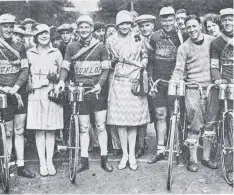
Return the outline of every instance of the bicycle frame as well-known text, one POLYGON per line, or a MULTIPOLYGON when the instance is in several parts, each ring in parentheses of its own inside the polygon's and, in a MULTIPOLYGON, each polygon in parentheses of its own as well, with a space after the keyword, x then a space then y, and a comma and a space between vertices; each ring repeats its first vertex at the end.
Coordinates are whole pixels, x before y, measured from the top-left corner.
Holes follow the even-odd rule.
MULTIPOLYGON (((168 158, 168 164, 167 185, 167 189, 170 190, 172 185, 172 166, 173 154, 176 153, 177 159, 178 164, 179 164, 180 158, 179 159, 181 152, 182 154, 182 142, 184 141, 185 135, 185 126, 182 131, 183 134, 184 135, 180 136, 179 127, 180 123, 180 119, 179 114, 180 116, 180 110, 179 97, 181 96, 185 96, 185 94, 184 94, 180 91, 182 93, 178 93, 178 86, 180 86, 181 88, 181 82, 179 81, 170 81, 169 84, 171 84, 170 86, 172 91, 171 91, 167 93, 176 97, 174 104, 174 108, 173 113, 171 117, 170 122, 169 138, 167 142, 167 147, 166 151, 169 153, 168 158), (184 139, 180 140, 181 137, 184 139)), ((169 82, 161 79, 159 79, 154 82, 153 83, 152 78, 150 81, 151 89, 149 93, 152 96, 154 96, 154 92, 158 92, 157 88, 158 84, 160 81, 168 83, 169 82)), ((182 80, 182 87, 187 85, 194 85, 198 86, 199 91, 203 101, 204 98, 203 93, 203 90, 200 84, 194 81, 192 81, 185 83, 182 80)), ((184 120, 184 125, 186 124, 184 120)))
MULTIPOLYGON (((170 122, 171 124, 174 123, 175 120, 175 123, 179 124, 180 123, 179 119, 180 121, 180 108, 178 96, 176 96, 176 99, 175 99, 173 112, 171 116, 170 122)), ((170 128, 169 134, 168 138, 169 136, 169 139, 175 134, 173 133, 177 133, 174 128, 175 125, 171 125, 172 128, 170 128)), ((176 150, 173 150, 173 153, 177 153, 180 151, 176 150)), ((167 148, 171 148, 169 146, 169 141, 167 143, 167 148)), ((165 150, 168 151, 169 151, 169 149, 165 150)))
POLYGON ((0 121, 1 139, 3 147, 2 149, 1 147, 2 153, 4 155, 0 156, 0 161, 1 171, 0 169, 1 174, 2 184, 3 190, 6 194, 9 190, 9 174, 8 153, 6 145, 6 134, 4 122, 2 119, 2 112, 0 108, 0 121))
MULTIPOLYGON (((233 116, 233 109, 228 109, 228 103, 227 96, 220 96, 223 98, 219 100, 221 101, 222 100, 224 104, 221 117, 222 117, 220 121, 219 119, 219 127, 221 130, 219 129, 219 136, 221 139, 221 161, 223 174, 226 181, 229 185, 233 185, 233 181, 231 182, 227 177, 228 171, 227 173, 225 162, 225 155, 230 155, 233 153, 234 149, 233 144, 231 147, 224 144, 227 142, 231 140, 229 140, 227 141, 225 135, 229 132, 226 132, 227 130, 225 126, 227 122, 226 121, 226 120, 229 115, 232 116, 233 116)), ((210 89, 213 87, 218 86, 217 84, 211 84, 208 88, 207 94, 206 96, 208 97, 210 89)), ((231 136, 233 136, 233 131, 232 133, 231 131, 231 136)), ((231 138, 233 141, 233 137, 231 138)), ((229 143, 232 144, 234 143, 229 143)), ((232 158, 233 160, 233 157, 232 158)))
MULTIPOLYGON (((70 117, 69 129, 68 130, 69 132, 68 145, 64 146, 58 145, 57 147, 58 151, 65 151, 69 150, 69 174, 70 180, 73 184, 75 182, 77 169, 78 165, 79 147, 79 138, 80 140, 79 133, 80 135, 79 126, 79 121, 78 117, 79 117, 80 106, 83 101, 83 99, 86 94, 93 93, 94 91, 93 87, 83 87, 86 89, 91 89, 90 91, 86 91, 84 94, 84 91, 78 95, 80 95, 83 97, 77 97, 78 92, 77 90, 73 90, 72 93, 73 98, 69 99, 70 102, 69 103, 71 107, 72 113, 70 117)), ((96 93, 96 97, 98 100, 98 96, 96 93)))

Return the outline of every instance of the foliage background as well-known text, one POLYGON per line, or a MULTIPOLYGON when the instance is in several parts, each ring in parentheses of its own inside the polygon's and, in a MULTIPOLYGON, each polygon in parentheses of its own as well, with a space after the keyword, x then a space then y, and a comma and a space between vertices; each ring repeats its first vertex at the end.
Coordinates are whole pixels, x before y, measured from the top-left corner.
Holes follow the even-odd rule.
POLYGON ((53 25, 58 26, 63 23, 67 22, 71 23, 75 21, 79 14, 79 12, 65 12, 62 7, 72 7, 73 5, 67 0, 42 0, 38 1, 32 0, 28 0, 26 1, 0 1, 0 14, 9 13, 15 15, 18 19, 22 21, 26 18, 31 18, 35 20, 40 23, 45 23, 49 25, 53 25))
MULTIPOLYGON (((134 6, 134 10, 140 14, 151 14, 156 16, 157 18, 156 26, 159 25, 158 16, 160 9, 164 6, 173 6, 177 10, 183 8, 187 10, 189 14, 195 14, 201 16, 205 14, 210 12, 215 13, 219 13, 219 10, 225 8, 229 7, 233 7, 233 2, 232 0, 100 0, 98 5, 99 7, 99 11, 91 13, 93 16, 95 21, 102 21, 106 23, 115 23, 115 17, 118 11, 125 9, 130 10, 131 8, 131 1, 132 1, 134 6)), ((65 12, 62 7, 70 7, 74 6, 70 0, 42 0, 38 1, 34 0, 23 0, 21 1, 0 1, 0 14, 6 13, 10 13, 16 16, 20 21, 28 17, 29 17, 39 22, 48 24, 58 26, 64 22, 72 23, 76 20, 80 13, 78 12, 65 12)))
POLYGON ((96 14, 96 20, 104 21, 104 22, 108 23, 110 22, 115 23, 115 17, 118 12, 119 11, 125 9, 129 10, 131 9, 130 2, 132 1, 134 5, 134 10, 140 14, 151 14, 157 17, 156 26, 160 24, 159 23, 158 17, 160 9, 164 6, 170 6, 174 7, 175 10, 182 9, 182 8, 187 10, 189 14, 194 14, 199 16, 203 16, 207 13, 215 13, 219 14, 220 9, 226 8, 229 7, 233 7, 233 0, 100 0, 99 5, 99 9, 100 9, 96 14))

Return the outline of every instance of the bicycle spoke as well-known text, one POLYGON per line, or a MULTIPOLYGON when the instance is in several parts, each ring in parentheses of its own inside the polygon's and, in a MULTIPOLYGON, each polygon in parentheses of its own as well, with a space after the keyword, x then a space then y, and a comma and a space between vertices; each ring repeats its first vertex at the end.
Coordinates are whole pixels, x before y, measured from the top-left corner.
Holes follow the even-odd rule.
POLYGON ((222 168, 225 179, 229 185, 233 185, 233 182, 228 175, 233 173, 233 115, 229 113, 227 113, 224 121, 223 122, 223 127, 221 147, 222 147, 221 154, 221 156, 222 168))

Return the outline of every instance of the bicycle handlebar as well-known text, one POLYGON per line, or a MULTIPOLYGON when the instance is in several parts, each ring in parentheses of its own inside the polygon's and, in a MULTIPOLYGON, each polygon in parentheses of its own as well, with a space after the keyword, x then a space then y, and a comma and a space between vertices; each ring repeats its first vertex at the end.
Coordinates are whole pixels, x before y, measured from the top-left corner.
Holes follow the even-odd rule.
MULTIPOLYGON (((23 107, 24 105, 23 101, 22 100, 21 95, 17 93, 14 93, 16 94, 12 94, 17 98, 18 104, 19 107, 23 107)), ((0 90, 2 90, 6 95, 8 92, 7 93, 5 87, 1 87, 0 85, 0 90)))
POLYGON ((193 81, 188 81, 190 82, 185 82, 185 85, 188 85, 186 86, 191 85, 196 85, 197 86, 200 93, 201 99, 204 100, 205 98, 203 92, 203 90, 201 84, 197 83, 199 82, 193 81))
MULTIPOLYGON (((203 90, 201 84, 197 83, 199 82, 193 81, 188 81, 190 82, 185 82, 185 85, 188 85, 186 86, 191 85, 196 85, 199 89, 200 93, 203 94, 203 90)), ((169 83, 169 81, 162 79, 157 79, 154 83, 151 77, 150 80, 151 78, 150 82, 153 83, 153 87, 158 86, 158 84, 161 80, 161 82, 169 83)))
MULTIPOLYGON (((95 92, 95 88, 91 87, 83 87, 86 89, 92 89, 90 90, 85 92, 84 95, 86 95, 90 93, 94 93, 95 92)), ((98 94, 95 94, 97 99, 98 99, 98 94)))
POLYGON ((221 79, 219 83, 212 84, 208 85, 207 89, 206 98, 208 98, 209 94, 211 89, 216 86, 216 87, 220 85, 218 84, 227 84, 227 80, 223 79, 221 79))
MULTIPOLYGON (((154 91, 158 92, 156 91, 158 91, 157 88, 159 82, 169 83, 171 81, 169 81, 162 79, 157 79, 154 83, 151 77, 150 80, 151 89, 149 93, 149 94, 153 92, 154 91)), ((190 82, 185 82, 185 85, 195 85, 197 86, 200 93, 200 95, 203 101, 205 98, 203 94, 203 90, 201 84, 197 83, 199 82, 193 81, 188 81, 190 82)))

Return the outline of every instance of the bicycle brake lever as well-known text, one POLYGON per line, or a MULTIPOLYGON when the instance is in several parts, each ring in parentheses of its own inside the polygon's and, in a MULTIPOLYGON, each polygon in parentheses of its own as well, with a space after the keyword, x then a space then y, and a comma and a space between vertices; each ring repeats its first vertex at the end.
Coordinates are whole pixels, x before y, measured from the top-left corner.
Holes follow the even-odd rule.
POLYGON ((94 89, 87 91, 83 94, 86 95, 90 93, 93 93, 94 91, 94 89))

